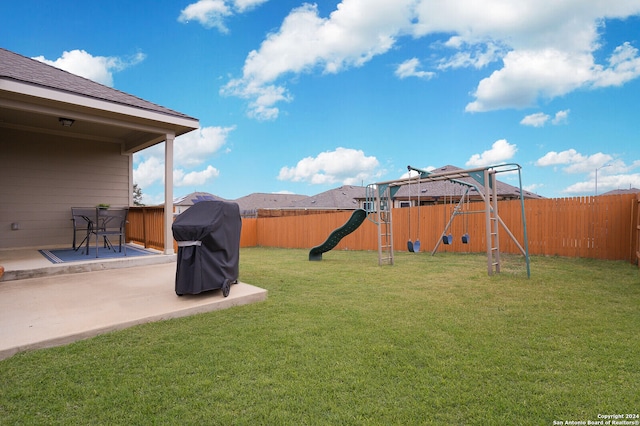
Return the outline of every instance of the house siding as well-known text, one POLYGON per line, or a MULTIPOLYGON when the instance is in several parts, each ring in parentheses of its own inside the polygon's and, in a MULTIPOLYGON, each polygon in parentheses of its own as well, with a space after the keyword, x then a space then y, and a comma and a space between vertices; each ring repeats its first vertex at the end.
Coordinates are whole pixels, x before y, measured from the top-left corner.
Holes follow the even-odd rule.
POLYGON ((121 146, 118 144, 71 139, 60 136, 5 129, 0 132, 0 249, 11 248, 70 246, 72 239, 72 224, 70 218, 70 208, 80 206, 94 206, 100 203, 108 203, 114 206, 125 206, 130 203, 129 156, 121 154, 121 146), (11 223, 18 223, 20 230, 11 230, 11 223))

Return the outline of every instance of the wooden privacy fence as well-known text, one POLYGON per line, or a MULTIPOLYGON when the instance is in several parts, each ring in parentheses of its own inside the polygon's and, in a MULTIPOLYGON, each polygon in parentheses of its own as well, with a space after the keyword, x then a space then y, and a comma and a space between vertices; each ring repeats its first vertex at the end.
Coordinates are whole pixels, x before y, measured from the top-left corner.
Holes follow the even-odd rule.
MULTIPOLYGON (((159 250, 164 250, 164 234, 163 230, 164 214, 164 206, 158 206, 156 207, 130 207, 128 216, 127 233, 127 241, 136 243, 142 245, 147 248, 151 248, 159 250)), ((252 247, 258 245, 255 237, 256 233, 255 231, 257 223, 255 219, 244 219, 242 225, 241 247, 252 247)), ((177 251, 177 243, 173 241, 174 251, 177 251)))
POLYGON ((638 194, 636 201, 636 230, 635 228, 636 236, 635 240, 636 242, 635 246, 636 250, 636 265, 640 266, 640 194, 638 194))
MULTIPOLYGON (((640 198, 633 194, 555 199, 525 200, 525 206, 529 251, 530 255, 552 255, 627 261, 637 263, 640 256, 640 198)), ((351 212, 337 212, 313 215, 243 219, 241 247, 257 246, 291 248, 309 248, 323 243, 331 232, 342 225, 349 219, 351 212)), ((454 204, 393 209, 393 241, 395 251, 407 251, 407 240, 421 240, 421 251, 430 252, 435 247, 454 209, 454 204)), ((453 236, 452 245, 441 244, 438 251, 465 252, 486 252, 484 203, 465 203, 460 214, 456 215, 448 232, 453 236), (464 244, 461 238, 464 233, 469 233, 469 244, 464 244)), ((162 248, 162 208, 152 212, 146 208, 131 208, 127 238, 154 248, 162 248), (142 226, 149 232, 149 243, 144 242, 142 226)), ((357 230, 343 239, 335 250, 377 250, 377 226, 368 219, 357 230)), ((520 200, 498 202, 498 214, 522 245, 523 231, 520 200)), ((500 226, 500 248, 503 253, 521 253, 505 232, 500 226)))
POLYGON ((128 242, 134 242, 142 245, 147 248, 152 248, 160 250, 164 250, 164 234, 163 230, 164 218, 164 207, 130 207, 127 219, 128 221, 126 232, 128 242))

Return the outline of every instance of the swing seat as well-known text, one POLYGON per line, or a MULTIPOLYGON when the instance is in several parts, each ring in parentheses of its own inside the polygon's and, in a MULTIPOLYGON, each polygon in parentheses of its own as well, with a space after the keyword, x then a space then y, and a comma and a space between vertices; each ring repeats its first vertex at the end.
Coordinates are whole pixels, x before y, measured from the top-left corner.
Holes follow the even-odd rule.
POLYGON ((407 248, 409 252, 414 252, 414 245, 411 240, 408 240, 407 244, 407 248))
POLYGON ((421 241, 417 240, 413 243, 413 252, 419 252, 420 250, 420 242, 421 241))
POLYGON ((442 237, 443 243, 446 245, 452 244, 453 238, 452 234, 450 234, 442 237))
POLYGON ((470 238, 468 233, 466 233, 462 235, 462 243, 465 244, 469 243, 469 240, 470 238))

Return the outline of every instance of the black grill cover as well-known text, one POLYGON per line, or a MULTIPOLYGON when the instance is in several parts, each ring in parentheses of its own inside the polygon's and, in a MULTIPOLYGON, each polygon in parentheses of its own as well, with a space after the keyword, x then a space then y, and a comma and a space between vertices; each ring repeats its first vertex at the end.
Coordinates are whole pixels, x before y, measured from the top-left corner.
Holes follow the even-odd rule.
POLYGON ((177 264, 175 290, 177 295, 190 294, 197 294, 207 290, 223 289, 223 294, 227 297, 230 284, 238 280, 239 270, 239 253, 241 226, 241 218, 238 204, 230 202, 218 201, 202 201, 195 204, 184 212, 177 216, 172 226, 173 235, 178 244, 177 264))

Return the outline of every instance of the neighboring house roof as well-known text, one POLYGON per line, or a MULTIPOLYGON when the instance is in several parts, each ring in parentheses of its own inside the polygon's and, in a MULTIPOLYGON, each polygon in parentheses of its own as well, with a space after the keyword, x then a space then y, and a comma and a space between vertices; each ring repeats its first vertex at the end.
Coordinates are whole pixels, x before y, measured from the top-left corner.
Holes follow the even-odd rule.
POLYGON ((184 196, 174 199, 173 204, 176 206, 191 206, 198 202, 203 201, 229 201, 219 197, 206 192, 194 192, 184 196))
POLYGON ((306 195, 270 193, 253 193, 235 200, 235 202, 239 205, 241 212, 254 211, 258 209, 268 209, 289 208, 296 202, 308 198, 306 195))
POLYGON ((620 189, 612 190, 602 194, 600 195, 622 195, 627 194, 640 193, 640 189, 636 188, 631 188, 627 189, 620 189))
MULTIPOLYGON (((287 209, 291 210, 302 209, 327 209, 354 210, 360 207, 362 201, 366 201, 366 188, 361 186, 345 185, 311 196, 293 194, 253 193, 232 201, 237 202, 242 213, 255 211, 259 209, 287 209)), ((415 183, 404 185, 398 190, 394 199, 399 200, 406 200, 409 196, 413 199, 417 199, 418 195, 426 201, 441 200, 445 197, 450 197, 454 200, 462 196, 464 189, 462 185, 445 180, 431 181, 419 184, 415 183)), ((519 198, 519 188, 502 182, 498 180, 497 187, 499 197, 504 199, 519 198)), ((217 196, 207 193, 196 192, 174 200, 175 205, 189 205, 191 199, 206 197, 210 197, 214 199, 225 200, 217 196)), ((434 170, 433 173, 450 171, 463 170, 454 166, 449 165, 434 170)), ((524 190, 525 198, 544 198, 537 195, 524 190)), ((463 178, 462 180, 477 184, 473 178, 463 178)), ((479 198, 473 195, 476 191, 471 191, 471 198, 479 198)))
MULTIPOLYGON (((399 189, 394 198, 398 200, 406 199, 410 198, 417 199, 418 195, 425 200, 438 200, 444 197, 461 197, 464 193, 466 189, 464 185, 452 182, 449 180, 439 180, 435 181, 418 183, 417 182, 404 185, 399 189)), ((516 198, 520 198, 520 188, 503 182, 497 179, 497 191, 498 197, 503 199, 516 198)), ((448 165, 430 171, 433 173, 440 173, 465 170, 454 166, 448 165)), ((525 198, 538 199, 545 197, 523 190, 523 194, 525 198)), ((458 178, 457 180, 479 185, 477 181, 470 177, 458 178)), ((471 198, 479 198, 475 190, 471 190, 469 194, 471 198)))
POLYGON ((67 137, 74 137, 89 141, 103 141, 123 144, 123 152, 132 153, 165 140, 168 134, 180 135, 199 128, 198 120, 189 116, 106 86, 19 54, 0 48, 0 126, 51 134, 59 133, 67 137), (72 127, 62 127, 59 118, 68 118, 74 120, 72 127))
POLYGON ((290 208, 295 201, 308 198, 306 195, 288 194, 260 193, 253 193, 235 200, 230 200, 205 192, 194 192, 174 199, 174 205, 178 206, 187 207, 192 205, 200 201, 211 200, 217 200, 234 202, 238 204, 242 214, 249 212, 254 213, 259 209, 271 209, 290 208))
POLYGON ((298 209, 302 208, 311 209, 342 209, 353 210, 359 208, 359 204, 358 200, 365 199, 366 187, 345 185, 340 187, 326 191, 310 197, 294 202, 292 207, 298 209))

